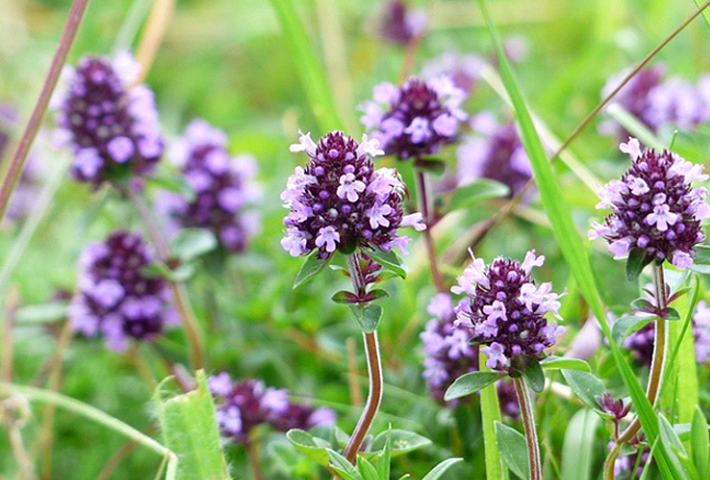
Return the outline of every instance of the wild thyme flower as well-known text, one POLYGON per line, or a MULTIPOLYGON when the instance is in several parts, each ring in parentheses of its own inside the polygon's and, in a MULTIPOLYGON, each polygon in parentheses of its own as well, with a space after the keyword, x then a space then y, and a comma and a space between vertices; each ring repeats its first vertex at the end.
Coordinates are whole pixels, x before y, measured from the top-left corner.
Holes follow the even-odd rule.
POLYGON ((550 311, 559 319, 560 295, 551 292, 551 283, 543 283, 538 287, 530 277, 532 268, 543 264, 544 256, 536 257, 534 251, 529 251, 521 265, 518 261, 498 257, 487 267, 482 259, 476 259, 471 252, 473 262, 458 279, 458 284, 451 289, 454 294, 466 293, 467 297, 461 300, 455 309, 457 317, 457 324, 468 328, 474 342, 483 345, 480 351, 488 356, 486 364, 491 369, 513 373, 517 366, 526 365, 526 359, 542 360, 545 356, 544 349, 556 343, 557 337, 564 329, 555 322, 549 323, 544 316, 550 311))
POLYGON ((467 139, 457 150, 458 166, 457 174, 459 185, 464 185, 481 178, 492 179, 507 185, 511 190, 511 196, 517 194, 532 177, 532 171, 529 159, 513 123, 508 123, 499 126, 491 114, 484 113, 472 118, 471 125, 475 135, 467 139))
POLYGON ((391 42, 405 45, 410 42, 413 38, 423 34, 426 24, 426 13, 421 10, 415 10, 409 9, 405 2, 398 0, 392 0, 387 3, 380 29, 383 38, 391 42))
MULTIPOLYGON (((426 357, 423 363, 424 369, 423 375, 431 396, 438 401, 443 401, 445 392, 455 379, 464 374, 478 370, 478 349, 469 343, 470 333, 467 328, 455 325, 456 316, 450 295, 446 293, 441 293, 432 298, 427 311, 435 317, 426 324, 425 331, 420 334, 426 357)), ((458 402, 452 401, 452 405, 458 402)))
POLYGON ((163 332, 166 326, 179 323, 177 312, 170 305, 171 294, 165 278, 146 276, 141 270, 152 261, 153 255, 140 234, 117 231, 105 241, 91 244, 84 249, 80 261, 79 288, 72 301, 69 312, 74 331, 88 337, 94 337, 100 334, 106 338, 109 348, 116 350, 125 350, 129 338, 150 341, 163 332))
MULTIPOLYGON (((694 340, 696 361, 700 364, 706 363, 710 358, 710 310, 704 301, 700 301, 697 306, 695 311, 691 317, 694 340)), ((624 347, 631 352, 638 361, 647 366, 651 365, 655 339, 655 322, 651 322, 629 336, 624 341, 624 347)))
MULTIPOLYGON (((620 480, 638 479, 642 477, 650 456, 650 449, 639 445, 639 441, 635 439, 629 443, 636 446, 640 449, 634 453, 617 458, 614 463, 614 478, 620 480)), ((653 458, 650 461, 653 462, 653 458)))
POLYGON ((151 171, 163 152, 164 143, 158 128, 158 119, 153 94, 145 85, 132 86, 141 68, 127 52, 118 55, 113 63, 104 58, 84 57, 75 70, 67 68, 63 74, 64 80, 68 85, 67 92, 52 99, 52 104, 58 111, 57 122, 60 129, 55 133, 59 143, 70 145, 75 155, 71 173, 75 180, 92 183, 98 186, 105 180, 130 175, 143 175, 151 171))
MULTIPOLYGON (((692 128, 705 122, 710 118, 710 99, 708 95, 709 77, 704 77, 695 86, 683 78, 675 77, 664 80, 665 68, 660 64, 640 70, 619 92, 613 100, 654 132, 665 125, 671 124, 684 129, 692 128)), ((603 133, 615 134, 622 139, 628 136, 628 132, 614 121, 606 121, 599 127, 603 133)), ((624 71, 610 77, 602 91, 602 98, 608 96, 620 83, 629 71, 624 71)))
POLYGON ((366 129, 372 131, 372 137, 379 141, 386 155, 395 155, 402 160, 413 158, 420 159, 424 156, 437 153, 442 145, 453 143, 457 137, 460 123, 466 119, 466 115, 460 108, 465 96, 464 91, 454 86, 452 80, 446 76, 426 81, 411 77, 400 89, 389 83, 382 83, 374 88, 374 101, 364 103, 361 108, 366 114, 360 119, 366 129))
POLYGON ((189 202, 177 193, 166 193, 161 196, 162 209, 183 228, 194 227, 204 228, 212 231, 226 250, 239 253, 246 247, 248 239, 258 227, 258 217, 254 211, 246 210, 260 199, 261 192, 252 180, 257 170, 256 162, 251 156, 243 155, 232 158, 226 150, 227 139, 224 132, 213 127, 203 120, 194 120, 187 127, 184 135, 176 141, 175 146, 172 150, 172 160, 181 167, 185 179, 195 193, 194 199, 189 202))
POLYGON ((596 208, 611 208, 612 213, 606 217, 603 225, 592 223, 593 229, 589 231, 589 239, 603 237, 609 244, 609 250, 617 259, 626 257, 633 250, 641 250, 646 261, 662 262, 668 260, 682 270, 692 265, 695 245, 703 241, 705 237, 699 224, 710 215, 710 207, 706 202, 708 191, 703 187, 692 188, 691 181, 704 181, 709 177, 702 173, 702 166, 690 163, 668 150, 659 153, 649 148, 641 151, 639 141, 631 137, 627 144, 621 144, 620 149, 631 156, 633 164, 620 180, 613 180, 599 191, 601 201, 596 208))
POLYGON ((455 86, 460 89, 468 95, 473 91, 481 78, 481 69, 486 65, 486 61, 477 55, 473 54, 461 54, 454 52, 448 52, 426 63, 422 69, 422 77, 426 79, 432 79, 446 76, 450 78, 455 86))
POLYGON ((287 389, 266 388, 263 382, 252 379, 234 383, 227 372, 208 378, 208 386, 216 402, 216 419, 223 436, 237 443, 244 444, 249 441, 249 437, 252 430, 262 424, 270 424, 278 430, 286 431, 292 428, 308 429, 318 425, 335 423, 335 412, 324 407, 315 410, 307 406, 289 402, 287 389))
POLYGON ((291 152, 305 151, 311 159, 305 169, 297 166, 295 174, 290 177, 286 189, 281 196, 290 212, 284 220, 287 231, 280 244, 293 256, 305 255, 317 248, 320 258, 328 258, 337 250, 347 254, 351 253, 358 247, 378 248, 386 252, 395 247, 404 252, 409 238, 397 236, 397 228, 407 226, 423 229, 420 214, 403 215, 402 200, 404 186, 394 169, 384 168, 376 170, 370 157, 382 154, 378 142, 363 136, 363 142, 359 144, 341 132, 334 131, 321 138, 318 144, 314 143, 308 134, 301 134, 300 143, 291 146, 291 152))

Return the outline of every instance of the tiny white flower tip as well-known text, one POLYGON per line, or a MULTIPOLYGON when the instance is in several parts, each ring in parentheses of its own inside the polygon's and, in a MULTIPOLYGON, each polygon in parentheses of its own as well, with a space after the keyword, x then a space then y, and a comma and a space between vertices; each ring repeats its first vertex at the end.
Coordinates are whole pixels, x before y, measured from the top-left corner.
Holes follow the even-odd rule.
POLYGON ((633 137, 629 137, 628 143, 622 143, 619 147, 620 151, 627 154, 634 160, 641 156, 641 152, 640 143, 637 139, 633 137))
POLYGON ((363 133, 362 141, 358 149, 358 154, 366 154, 372 157, 384 155, 384 150, 380 149, 380 142, 377 138, 369 139, 367 135, 363 133))
POLYGON ((310 132, 304 134, 299 128, 298 132, 300 136, 298 144, 292 144, 289 148, 289 150, 294 153, 304 151, 311 156, 315 155, 316 149, 316 145, 313 141, 310 136, 310 132))

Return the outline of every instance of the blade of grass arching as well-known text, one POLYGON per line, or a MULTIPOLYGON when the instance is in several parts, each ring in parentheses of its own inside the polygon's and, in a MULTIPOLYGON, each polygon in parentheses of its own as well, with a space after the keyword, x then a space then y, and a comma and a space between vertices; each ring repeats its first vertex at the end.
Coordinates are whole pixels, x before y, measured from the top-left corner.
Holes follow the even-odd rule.
POLYGON ((565 434, 562 455, 562 474, 559 478, 581 480, 589 480, 592 476, 592 465, 594 460, 595 444, 595 434, 601 418, 593 411, 585 408, 578 411, 569 422, 565 434))
MULTIPOLYGON (((597 186, 604 184, 573 155, 567 149, 560 152, 559 157, 582 182, 591 190, 595 193, 597 186)), ((500 77, 494 69, 489 65, 484 65, 480 71, 480 75, 499 96, 513 109, 513 104, 500 77)), ((542 120, 531 112, 531 116, 535 126, 548 147, 556 151, 562 146, 562 142, 548 129, 542 120)))
POLYGON ((611 117, 639 140, 643 144, 648 147, 658 150, 662 150, 665 146, 655 135, 654 133, 630 113, 617 103, 612 103, 607 106, 607 112, 611 117))
POLYGON ((112 49, 112 57, 115 58, 116 54, 123 50, 130 50, 142 23, 145 19, 154 0, 134 0, 124 20, 114 41, 112 49))
POLYGON ((699 401, 699 389, 693 331, 691 327, 692 323, 692 315, 699 298, 699 280, 697 275, 693 275, 693 286, 691 292, 674 301, 673 305, 681 314, 682 322, 678 321, 668 322, 669 331, 668 346, 671 350, 667 361, 662 384, 661 405, 666 408, 672 408, 675 415, 674 423, 688 424, 692 422, 695 408, 699 401))
MULTIPOLYGON (((702 14, 709 27, 710 25, 710 10, 706 8, 706 9, 703 10, 702 14)), ((700 8, 703 4, 702 0, 694 0, 695 4, 700 8)))
MULTIPOLYGON (((598 319, 604 333, 608 339, 613 356, 635 406, 649 441, 653 443, 659 435, 658 419, 639 382, 612 337, 598 290, 592 272, 587 251, 573 223, 571 213, 568 209, 561 190, 536 130, 526 104, 518 87, 498 33, 490 17, 484 0, 478 0, 493 40, 498 56, 501 73, 501 77, 512 102, 521 131, 521 139, 532 165, 535 179, 546 211, 553 226, 553 231, 571 271, 592 311, 598 319)), ((675 472, 669 458, 664 444, 659 442, 657 462, 664 478, 683 478, 680 472, 675 472)))
MULTIPOLYGON (((499 453, 496 440, 495 423, 501 422, 501 418, 498 395, 495 383, 494 383, 480 390, 480 402, 484 442, 484 450, 486 469, 486 478, 493 480, 508 480, 508 469, 499 453)), ((487 357, 481 353, 479 356, 480 371, 491 371, 485 364, 487 357)))
POLYGON ((284 42, 290 50, 292 58, 315 116, 323 133, 336 129, 344 129, 337 112, 332 92, 329 87, 327 77, 321 61, 319 59, 296 10, 293 0, 270 0, 275 11, 284 36, 284 42))
POLYGON ((169 449, 150 437, 123 422, 92 406, 56 392, 33 387, 0 382, 0 398, 19 394, 27 397, 31 400, 36 400, 43 403, 49 403, 101 424, 118 433, 154 451, 163 457, 168 457, 168 472, 165 480, 176 480, 175 471, 178 460, 177 456, 169 449))

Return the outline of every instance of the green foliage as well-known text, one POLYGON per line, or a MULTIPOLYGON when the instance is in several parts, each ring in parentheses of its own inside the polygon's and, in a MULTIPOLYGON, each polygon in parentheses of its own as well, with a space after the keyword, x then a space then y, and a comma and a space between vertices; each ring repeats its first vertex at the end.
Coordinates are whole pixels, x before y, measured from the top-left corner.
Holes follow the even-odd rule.
POLYGON ((593 466, 595 458, 596 436, 600 421, 600 417, 587 409, 581 409, 572 416, 566 428, 562 453, 562 478, 567 478, 579 480, 589 480, 596 477, 593 474, 593 466))
POLYGON ((484 200, 494 198, 501 198, 507 196, 511 190, 507 185, 488 179, 481 179, 467 185, 456 188, 450 196, 445 204, 444 211, 450 212, 462 209, 468 208, 484 200))
POLYGON ((497 445, 501 455, 509 469, 516 475, 523 479, 530 479, 530 474, 528 460, 528 453, 526 440, 525 436, 516 430, 496 421, 495 427, 496 431, 497 445))
POLYGON ((444 397, 445 401, 449 401, 466 396, 470 395, 480 390, 505 376, 503 373, 487 371, 479 371, 465 374, 457 378, 447 390, 444 397))

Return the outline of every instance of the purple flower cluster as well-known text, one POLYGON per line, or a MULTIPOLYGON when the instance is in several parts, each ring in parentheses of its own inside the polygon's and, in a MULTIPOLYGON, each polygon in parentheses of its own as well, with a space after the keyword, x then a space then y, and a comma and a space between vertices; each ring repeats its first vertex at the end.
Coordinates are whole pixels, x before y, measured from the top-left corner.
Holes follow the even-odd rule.
POLYGON ((511 190, 511 196, 519 192, 532 177, 532 171, 529 159, 513 123, 508 123, 499 126, 491 114, 483 113, 478 115, 471 120, 472 129, 477 134, 467 139, 457 150, 458 166, 458 179, 459 185, 464 185, 481 178, 488 178, 508 185, 511 190))
POLYGON ((449 77, 455 86, 469 95, 478 83, 481 77, 481 69, 486 65, 486 61, 482 58, 474 54, 460 54, 453 52, 447 52, 424 65, 421 74, 424 79, 433 79, 445 76, 449 77))
POLYGON ((442 145, 449 144, 455 141, 461 122, 466 119, 466 115, 460 108, 466 96, 463 90, 457 88, 449 77, 441 77, 427 81, 415 78, 410 79, 399 88, 390 83, 382 83, 374 88, 374 101, 365 102, 361 107, 365 114, 361 119, 365 128, 372 131, 372 137, 378 140, 387 155, 395 155, 402 160, 413 158, 417 160, 427 155, 436 153, 442 145))
POLYGON ((445 392, 455 379, 464 374, 478 370, 478 349, 469 343, 470 335, 469 329, 455 324, 456 316, 450 295, 446 293, 438 293, 431 301, 428 307, 428 312, 435 317, 426 324, 425 331, 420 334, 426 357, 423 363, 425 369, 423 375, 432 398, 442 402, 445 392))
POLYGON ((90 244, 84 250, 80 259, 79 290, 74 296, 69 311, 74 331, 88 337, 94 337, 100 334, 106 338, 109 348, 116 350, 125 350, 129 338, 150 341, 163 332, 166 326, 179 323, 179 318, 175 309, 170 306, 171 294, 165 278, 150 277, 142 273, 142 269, 152 261, 153 256, 140 234, 118 231, 109 236, 106 241, 90 244))
MULTIPOLYGON (((694 338, 696 361, 701 364, 706 363, 710 358, 710 309, 704 301, 700 301, 697 306, 695 311, 692 316, 692 326, 694 338)), ((643 364, 647 366, 651 365, 655 339, 655 322, 650 322, 638 331, 628 336, 624 341, 624 346, 627 350, 631 351, 634 357, 643 364)))
POLYGON ((491 369, 513 373, 517 367, 526 363, 526 359, 540 360, 544 358, 544 349, 556 343, 557 337, 564 329, 555 322, 549 323, 544 316, 550 311, 559 319, 560 295, 551 292, 551 283, 543 283, 538 287, 530 277, 532 268, 543 264, 544 256, 536 257, 533 250, 526 254, 522 266, 518 261, 498 257, 487 267, 482 259, 476 259, 471 251, 473 262, 458 279, 458 285, 451 288, 454 294, 465 293, 469 296, 461 300, 455 309, 458 324, 468 329, 474 342, 483 345, 480 351, 489 357, 486 364, 491 369))
MULTIPOLYGON (((642 477, 644 471, 649 460, 650 454, 650 449, 639 445, 638 440, 633 440, 631 444, 638 446, 639 450, 636 452, 629 455, 619 457, 615 460, 614 467, 614 478, 620 480, 638 479, 642 477)), ((654 462, 652 458, 650 462, 654 462)))
POLYGON ((257 170, 256 162, 251 156, 243 155, 231 158, 226 149, 227 138, 224 132, 213 127, 204 120, 194 120, 186 128, 185 135, 177 139, 171 152, 172 160, 181 167, 185 179, 195 193, 195 198, 189 202, 177 193, 162 193, 159 208, 183 228, 195 227, 204 228, 212 231, 226 250, 239 253, 245 248, 249 237, 258 229, 258 217, 254 211, 245 211, 248 206, 260 200, 261 192, 252 180, 257 170))
POLYGON ((143 175, 150 172, 163 153, 164 143, 158 128, 158 117, 152 92, 144 85, 133 86, 141 67, 125 52, 118 55, 112 64, 105 58, 83 57, 75 71, 68 67, 62 77, 69 86, 65 94, 53 98, 52 104, 58 111, 57 123, 59 128, 56 134, 58 144, 70 144, 75 156, 71 172, 74 179, 99 185, 105 180, 123 177, 130 174, 143 175))
POLYGON ((334 424, 336 419, 335 412, 325 407, 314 409, 306 405, 289 402, 287 390, 271 388, 266 388, 263 382, 255 380, 248 380, 234 383, 227 372, 208 378, 208 385, 216 401, 216 419, 223 436, 237 443, 244 444, 248 442, 252 430, 262 424, 269 424, 277 430, 284 431, 294 428, 306 430, 316 426, 334 424))
POLYGON ((692 188, 690 182, 707 180, 708 176, 702 173, 702 166, 693 164, 666 150, 660 153, 650 149, 641 150, 638 140, 632 138, 625 144, 621 144, 620 149, 631 156, 633 164, 620 180, 613 180, 599 191, 601 201, 596 208, 611 208, 612 213, 606 217, 603 225, 594 222, 588 236, 591 240, 602 236, 609 244, 609 250, 617 259, 627 256, 632 250, 641 249, 647 261, 661 262, 667 259, 680 269, 685 269, 692 265, 695 245, 703 241, 705 237, 699 223, 710 216, 710 207, 706 202, 708 192, 704 187, 692 188))
POLYGON ((426 15, 424 11, 420 10, 410 10, 402 0, 392 0, 387 3, 386 7, 380 28, 383 38, 393 43, 402 44, 407 44, 415 37, 421 36, 424 32, 426 24, 426 15))
POLYGON ((337 250, 350 254, 358 247, 370 247, 390 251, 394 246, 404 252, 409 238, 397 236, 397 228, 407 226, 423 229, 420 213, 403 216, 402 198, 404 187, 395 170, 385 168, 376 170, 370 157, 382 154, 377 140, 369 140, 364 136, 361 145, 339 131, 334 131, 321 138, 318 144, 314 143, 308 134, 301 134, 300 143, 291 146, 291 152, 305 151, 311 158, 305 169, 298 167, 288 181, 287 187, 281 196, 290 212, 284 220, 287 231, 280 244, 293 256, 305 255, 317 248, 320 258, 328 258, 337 250))
MULTIPOLYGON (((694 127, 703 123, 710 119, 710 76, 702 77, 695 86, 686 80, 676 77, 663 81, 665 70, 661 64, 641 70, 619 91, 614 100, 654 132, 668 123, 685 129, 694 127)), ((621 82, 629 71, 624 71, 610 77, 602 91, 602 98, 608 96, 621 82)), ((602 132, 616 135, 623 139, 627 134, 617 123, 609 121, 601 125, 602 132)))

